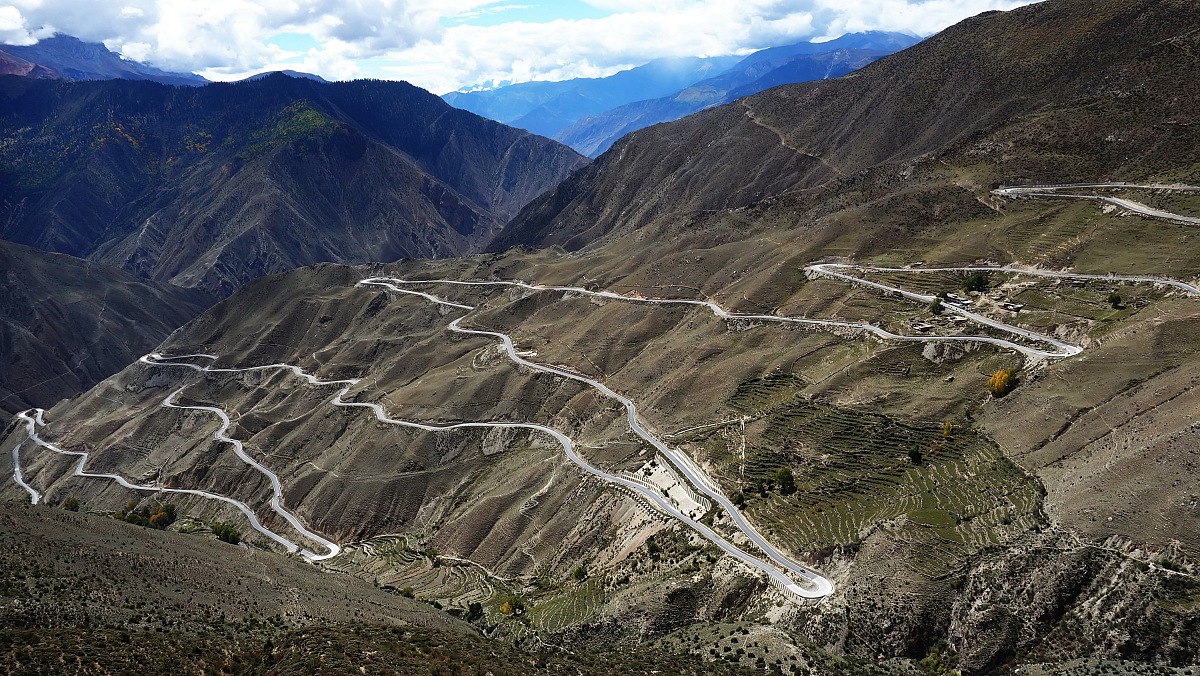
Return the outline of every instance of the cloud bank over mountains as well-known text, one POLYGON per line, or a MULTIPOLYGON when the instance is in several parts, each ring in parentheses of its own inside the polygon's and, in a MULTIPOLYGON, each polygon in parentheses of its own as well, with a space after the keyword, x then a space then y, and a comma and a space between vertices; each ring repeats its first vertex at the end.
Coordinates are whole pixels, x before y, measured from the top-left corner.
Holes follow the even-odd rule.
POLYGON ((853 31, 886 30, 928 35, 966 17, 990 9, 1009 10, 1030 0, 561 0, 501 2, 467 0, 0 0, 0 43, 29 44, 59 32, 102 43, 126 57, 171 70, 195 71, 211 79, 234 79, 267 69, 298 69, 333 79, 372 77, 407 80, 438 93, 466 87, 488 87, 504 82, 602 76, 660 57, 727 55, 814 38, 830 38, 853 31), (530 10, 538 10, 536 21, 528 18, 530 10))

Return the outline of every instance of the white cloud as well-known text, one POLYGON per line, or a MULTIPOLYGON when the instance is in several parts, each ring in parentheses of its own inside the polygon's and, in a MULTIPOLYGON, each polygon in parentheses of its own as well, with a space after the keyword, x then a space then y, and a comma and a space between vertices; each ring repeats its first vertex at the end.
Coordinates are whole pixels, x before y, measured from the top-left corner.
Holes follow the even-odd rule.
POLYGON ((928 35, 966 17, 991 9, 1013 9, 1029 0, 590 0, 590 5, 615 12, 603 18, 533 24, 512 22, 486 27, 462 25, 445 29, 437 40, 428 40, 388 55, 392 64, 380 66, 389 77, 409 78, 438 93, 460 88, 531 80, 597 76, 660 57, 726 55, 809 39, 837 36, 850 31, 888 30, 928 35))
POLYGON ((12 0, 0 6, 0 41, 20 44, 59 31, 105 44, 127 56, 165 68, 196 71, 215 79, 228 79, 270 68, 304 69, 334 80, 363 76, 405 78, 439 93, 461 87, 503 82, 604 75, 657 57, 732 54, 774 45, 868 29, 897 30, 925 35, 986 9, 1011 9, 1030 0, 585 0, 589 4, 610 14, 602 18, 471 25, 469 19, 485 15, 500 16, 515 3, 492 0, 77 0, 12 0), (310 35, 318 46, 304 51, 289 51, 269 41, 279 34, 310 35))
POLYGON ((25 22, 23 14, 17 7, 0 5, 0 41, 6 44, 21 45, 35 44, 37 40, 30 32, 25 22))

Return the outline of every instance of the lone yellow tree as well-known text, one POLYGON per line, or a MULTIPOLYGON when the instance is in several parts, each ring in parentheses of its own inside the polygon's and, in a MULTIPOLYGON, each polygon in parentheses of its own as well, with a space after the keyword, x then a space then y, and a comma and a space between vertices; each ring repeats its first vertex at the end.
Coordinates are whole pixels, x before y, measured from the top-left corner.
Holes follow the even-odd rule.
POLYGON ((1007 394, 1015 388, 1017 384, 1016 373, 1015 369, 1009 368, 1002 368, 995 372, 988 380, 988 390, 993 396, 998 398, 1007 394))

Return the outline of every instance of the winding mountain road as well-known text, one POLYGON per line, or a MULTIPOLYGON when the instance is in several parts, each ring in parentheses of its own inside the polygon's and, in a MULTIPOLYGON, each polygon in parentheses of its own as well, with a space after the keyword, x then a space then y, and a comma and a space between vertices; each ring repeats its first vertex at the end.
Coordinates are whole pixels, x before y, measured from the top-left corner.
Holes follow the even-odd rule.
MULTIPOLYGON (((813 264, 805 269, 834 268, 853 269, 869 272, 896 273, 984 272, 999 272, 1058 279, 1140 283, 1169 286, 1193 295, 1200 295, 1200 287, 1173 279, 1148 276, 1129 276, 1110 274, 1093 274, 1065 273, 1015 265, 1003 266, 920 267, 910 267, 906 268, 866 266, 847 264, 813 264)), ((929 297, 917 294, 916 296, 922 299, 929 297)), ((884 286, 885 289, 891 290, 894 288, 884 286)))
MULTIPOLYGON (((710 301, 652 298, 624 295, 609 291, 594 291, 578 287, 534 284, 518 281, 464 281, 448 279, 409 280, 386 277, 362 279, 357 286, 378 286, 397 292, 417 296, 439 305, 471 312, 475 307, 442 299, 432 294, 403 287, 414 285, 439 285, 477 287, 512 287, 535 291, 550 291, 579 294, 627 302, 706 307, 721 319, 804 324, 823 327, 848 328, 867 331, 887 340, 918 342, 965 341, 987 343, 1014 350, 1034 358, 1064 358, 1079 354, 1083 349, 1060 340, 986 317, 955 304, 947 303, 947 308, 979 324, 1049 345, 1049 349, 1041 349, 998 338, 973 335, 939 336, 914 336, 895 334, 869 324, 730 312, 710 301)), ((777 565, 802 578, 825 594, 832 593, 832 584, 811 570, 792 561, 767 542, 726 498, 714 481, 685 454, 670 448, 643 425, 631 400, 615 392, 600 381, 563 369, 531 361, 517 351, 510 336, 498 332, 463 328, 461 324, 467 314, 453 320, 447 327, 455 333, 492 337, 500 340, 510 360, 533 370, 548 373, 586 384, 624 407, 628 423, 632 431, 655 448, 703 494, 718 504, 736 526, 777 565)), ((1191 294, 1200 294, 1200 288, 1180 281, 1151 277, 1059 273, 1013 266, 973 266, 930 268, 890 268, 828 263, 808 266, 806 272, 867 286, 923 303, 931 303, 936 296, 917 293, 857 277, 847 272, 916 272, 979 271, 1019 273, 1053 278, 1136 282, 1168 285, 1191 294)), ((573 461, 580 462, 561 434, 539 426, 532 427, 554 434, 564 445, 573 461)), ((691 526, 693 522, 673 509, 666 511, 691 526)), ((741 556, 719 543, 725 550, 750 563, 743 551, 741 556)), ((383 420, 383 410, 376 407, 376 416, 383 420)), ((773 574, 758 561, 757 569, 773 574)), ((707 531, 696 529, 708 538, 707 531)))
POLYGON ((1001 187, 992 192, 997 195, 1012 197, 1069 198, 1102 201, 1116 206, 1127 211, 1148 217, 1190 225, 1200 225, 1200 218, 1184 216, 1157 209, 1132 200, 1101 195, 1078 194, 1059 192, 1065 190, 1098 189, 1142 189, 1184 192, 1200 192, 1200 187, 1184 185, 1156 184, 1099 183, 1093 184, 1070 184, 1018 187, 1001 187))
POLYGON ((25 481, 21 470, 19 452, 21 448, 22 444, 17 444, 12 451, 12 459, 14 470, 14 479, 17 484, 27 491, 30 496, 30 504, 37 505, 40 501, 42 495, 25 481))
MULTIPOLYGON (((627 420, 633 432, 655 448, 703 494, 719 504, 732 521, 772 562, 768 563, 739 549, 705 526, 687 516, 663 499, 661 495, 635 482, 599 470, 589 465, 576 454, 572 442, 562 433, 547 427, 529 424, 469 423, 443 428, 399 421, 393 422, 423 429, 452 429, 458 427, 521 427, 540 430, 550 434, 558 440, 571 460, 590 474, 621 485, 648 499, 658 508, 689 526, 728 553, 765 573, 790 592, 805 598, 821 598, 833 592, 832 583, 812 570, 791 560, 763 538, 722 493, 713 480, 686 455, 669 447, 646 429, 639 418, 635 404, 629 399, 615 392, 599 381, 562 369, 530 361, 519 354, 510 336, 498 332, 470 329, 461 326, 464 315, 453 320, 448 327, 452 332, 496 338, 500 340, 510 360, 528 368, 585 384, 625 407, 627 420), (800 578, 799 584, 787 572, 800 578)), ((398 284, 413 283, 389 278, 370 278, 359 281, 358 286, 380 286, 399 293, 417 296, 442 306, 471 311, 474 307, 444 300, 428 293, 402 288, 398 284)), ((358 405, 372 408, 379 420, 386 422, 382 408, 375 404, 361 404, 339 403, 340 393, 334 405, 358 405)), ((504 284, 531 287, 521 283, 501 283, 459 282, 468 286, 504 284)), ((617 294, 584 291, 591 294, 625 299, 617 294)))
MULTIPOLYGON (((826 263, 807 266, 805 270, 811 274, 839 279, 849 283, 873 288, 922 303, 932 303, 937 296, 913 292, 869 280, 841 271, 909 273, 964 272, 1002 272, 1069 280, 1096 280, 1118 282, 1145 283, 1170 286, 1193 295, 1200 295, 1200 288, 1180 281, 1154 277, 1080 274, 1054 272, 1016 266, 979 266, 911 268, 878 267, 847 264, 826 263)), ((998 321, 970 311, 960 304, 949 301, 942 304, 944 308, 979 324, 1052 346, 1053 350, 1043 350, 992 337, 980 336, 901 336, 878 329, 873 332, 882 337, 898 340, 923 342, 948 340, 981 342, 1012 349, 1034 358, 1063 358, 1079 354, 1083 348, 1032 331, 998 321)))
MULTIPOLYGON (((38 425, 45 425, 43 409, 38 408, 31 411, 24 411, 17 414, 17 418, 25 423, 28 436, 36 445, 58 454, 77 457, 79 461, 75 464, 73 475, 79 477, 109 479, 128 489, 142 491, 192 495, 224 502, 235 507, 245 515, 253 529, 283 546, 290 554, 299 551, 298 545, 266 528, 260 523, 254 512, 246 504, 219 494, 201 490, 171 488, 149 485, 134 484, 120 475, 87 472, 84 468, 90 454, 82 451, 69 451, 41 438, 37 430, 38 425)), ((19 461, 14 453, 14 463, 19 461)), ((21 472, 18 465, 15 473, 21 472)))
MULTIPOLYGON (((281 482, 276 474, 249 456, 245 451, 242 442, 229 436, 227 433, 232 423, 227 414, 219 408, 199 405, 189 406, 174 404, 174 398, 185 388, 181 387, 163 400, 162 405, 171 408, 206 411, 217 415, 221 421, 221 426, 213 435, 215 439, 232 445, 235 453, 242 461, 251 466, 267 477, 271 485, 273 494, 270 503, 273 510, 282 517, 296 530, 307 538, 320 544, 327 549, 327 553, 319 555, 307 549, 301 549, 300 554, 309 560, 316 561, 328 559, 338 555, 341 550, 340 546, 309 529, 293 514, 282 506, 283 496, 281 482)), ((313 384, 333 384, 349 381, 333 381, 331 382, 317 382, 313 384)), ((157 365, 175 365, 167 363, 158 362, 157 365)))
MULTIPOLYGON (((223 410, 210 406, 187 406, 174 403, 174 399, 185 388, 181 387, 162 400, 162 406, 170 408, 207 411, 217 416, 221 421, 221 426, 213 435, 215 439, 231 445, 237 457, 268 478, 272 489, 271 508, 296 530, 307 538, 320 544, 328 551, 324 554, 318 554, 306 549, 300 551, 301 555, 312 561, 321 561, 338 555, 341 550, 340 546, 306 527, 295 515, 282 506, 283 494, 281 482, 276 474, 247 454, 241 441, 228 436, 231 420, 223 410)), ((328 381, 319 379, 295 366, 281 363, 243 368, 222 368, 211 366, 200 366, 186 362, 172 361, 187 358, 202 358, 216 361, 216 356, 204 354, 181 355, 168 358, 158 353, 152 353, 139 358, 140 362, 148 365, 164 367, 180 367, 207 373, 234 373, 277 370, 286 370, 314 385, 341 385, 352 386, 358 383, 357 379, 332 380, 328 381)))
MULTIPOLYGON (((499 339, 510 360, 527 368, 583 383, 623 406, 630 429, 659 452, 702 493, 718 505, 736 527, 767 556, 768 561, 750 554, 684 513, 657 492, 632 480, 596 469, 577 454, 572 440, 551 427, 529 423, 479 422, 437 425, 391 418, 380 404, 349 401, 344 398, 361 379, 322 380, 296 366, 283 363, 239 368, 221 368, 178 361, 182 359, 218 359, 214 355, 196 354, 167 357, 154 352, 139 359, 144 364, 162 367, 179 367, 207 373, 236 373, 283 369, 315 386, 342 385, 330 402, 335 407, 370 409, 381 423, 435 432, 474 428, 526 429, 552 436, 562 447, 569 460, 590 475, 633 492, 664 513, 680 521, 735 558, 764 573, 777 585, 797 596, 816 600, 833 592, 833 583, 814 571, 789 559, 761 536, 724 495, 719 486, 687 455, 669 447, 642 423, 634 403, 597 380, 563 369, 531 361, 516 350, 510 335, 462 327, 466 313, 450 322, 447 329, 456 333, 499 339)), ((1080 347, 972 312, 959 303, 947 302, 944 307, 976 323, 1046 346, 1042 349, 999 338, 973 335, 919 336, 896 334, 866 323, 729 312, 712 301, 651 298, 566 286, 543 285, 514 281, 464 281, 445 279, 406 280, 387 277, 363 278, 356 286, 374 286, 418 297, 441 306, 472 312, 473 306, 452 302, 404 285, 501 286, 579 294, 626 302, 702 306, 721 319, 797 324, 868 332, 886 340, 917 342, 971 341, 991 344, 1016 351, 1033 358, 1063 358, 1080 354, 1080 347)), ((340 554, 340 546, 307 528, 297 517, 283 507, 282 485, 277 475, 247 454, 241 442, 227 435, 232 424, 228 415, 218 407, 174 403, 183 386, 162 399, 163 407, 207 411, 217 416, 222 423, 212 437, 233 447, 238 458, 269 479, 272 489, 271 508, 303 536, 322 545, 328 552, 319 555, 262 526, 250 506, 228 497, 206 491, 134 484, 119 475, 86 472, 87 452, 65 450, 39 437, 38 427, 46 425, 42 408, 17 414, 34 444, 58 454, 79 457, 74 469, 74 476, 109 479, 132 490, 185 494, 226 502, 242 512, 256 531, 314 562, 340 554)), ((935 297, 868 280, 853 273, 1003 272, 1063 279, 1101 280, 1166 285, 1193 295, 1200 295, 1200 288, 1182 281, 1143 276, 1091 275, 1054 272, 1016 266, 975 266, 924 268, 890 268, 821 262, 804 268, 812 276, 822 276, 868 287, 921 303, 931 303, 935 297)), ((1200 226, 1200 219, 1160 211, 1129 199, 1067 193, 1062 190, 1130 188, 1200 191, 1192 186, 1155 186, 1103 183, 1053 186, 1009 187, 994 191, 998 195, 1102 200, 1140 215, 1200 226)), ((15 481, 29 494, 33 504, 40 502, 41 494, 26 482, 20 468, 19 443, 12 451, 15 481)))
MULTIPOLYGON (((708 308, 716 316, 725 320, 740 320, 802 325, 823 328, 842 328, 871 333, 885 340, 907 342, 982 342, 1021 352, 1030 356, 1058 358, 1073 356, 1079 353, 1080 348, 1064 343, 1053 338, 998 322, 960 308, 954 310, 979 323, 1054 346, 1052 350, 1042 350, 999 338, 972 335, 920 336, 893 333, 872 324, 834 320, 823 320, 795 317, 731 312, 712 302, 686 299, 670 299, 624 295, 608 291, 593 291, 579 287, 534 284, 518 281, 461 281, 446 279, 408 280, 392 278, 367 278, 359 284, 386 282, 398 284, 438 284, 464 286, 507 286, 536 291, 551 291, 581 294, 633 303, 644 303, 660 305, 688 305, 708 308)), ((836 271, 839 267, 867 270, 871 268, 841 264, 817 264, 806 267, 807 271, 873 287, 926 303, 932 302, 934 297, 915 293, 858 278, 836 271)), ((467 306, 442 301, 443 304, 462 309, 474 309, 467 306)), ((403 290, 423 297, 434 298, 428 294, 403 290)), ((956 269, 943 267, 943 271, 956 269)))

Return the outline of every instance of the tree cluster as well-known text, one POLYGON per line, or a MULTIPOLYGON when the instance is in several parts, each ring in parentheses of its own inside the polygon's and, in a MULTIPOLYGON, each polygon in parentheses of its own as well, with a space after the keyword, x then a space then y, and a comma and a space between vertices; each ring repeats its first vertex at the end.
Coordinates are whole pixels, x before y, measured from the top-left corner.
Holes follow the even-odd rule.
POLYGON ((123 509, 115 514, 114 517, 140 526, 164 530, 176 521, 176 507, 172 504, 162 504, 152 507, 146 506, 138 507, 138 500, 129 500, 125 504, 123 509))
POLYGON ((517 616, 523 614, 526 608, 523 599, 516 595, 509 595, 507 599, 501 604, 500 612, 505 615, 517 616))
POLYGON ((999 398, 1004 396, 1013 390, 1019 383, 1015 369, 1011 368, 1002 368, 995 372, 989 379, 987 385, 988 390, 994 397, 999 398))
POLYGON ((232 544, 238 544, 240 541, 240 535, 238 531, 229 524, 221 523, 217 523, 212 526, 212 531, 218 540, 232 544))
POLYGON ((987 290, 990 285, 990 281, 987 275, 982 272, 977 272, 970 275, 963 280, 961 284, 961 289, 965 292, 982 292, 987 290))
MULTIPOLYGON (((785 496, 794 494, 797 489, 793 471, 787 467, 781 467, 775 470, 766 480, 760 478, 755 480, 752 490, 764 498, 768 496, 772 490, 777 490, 785 496)), ((734 503, 740 507, 745 503, 745 494, 752 489, 744 489, 734 495, 734 503)))

